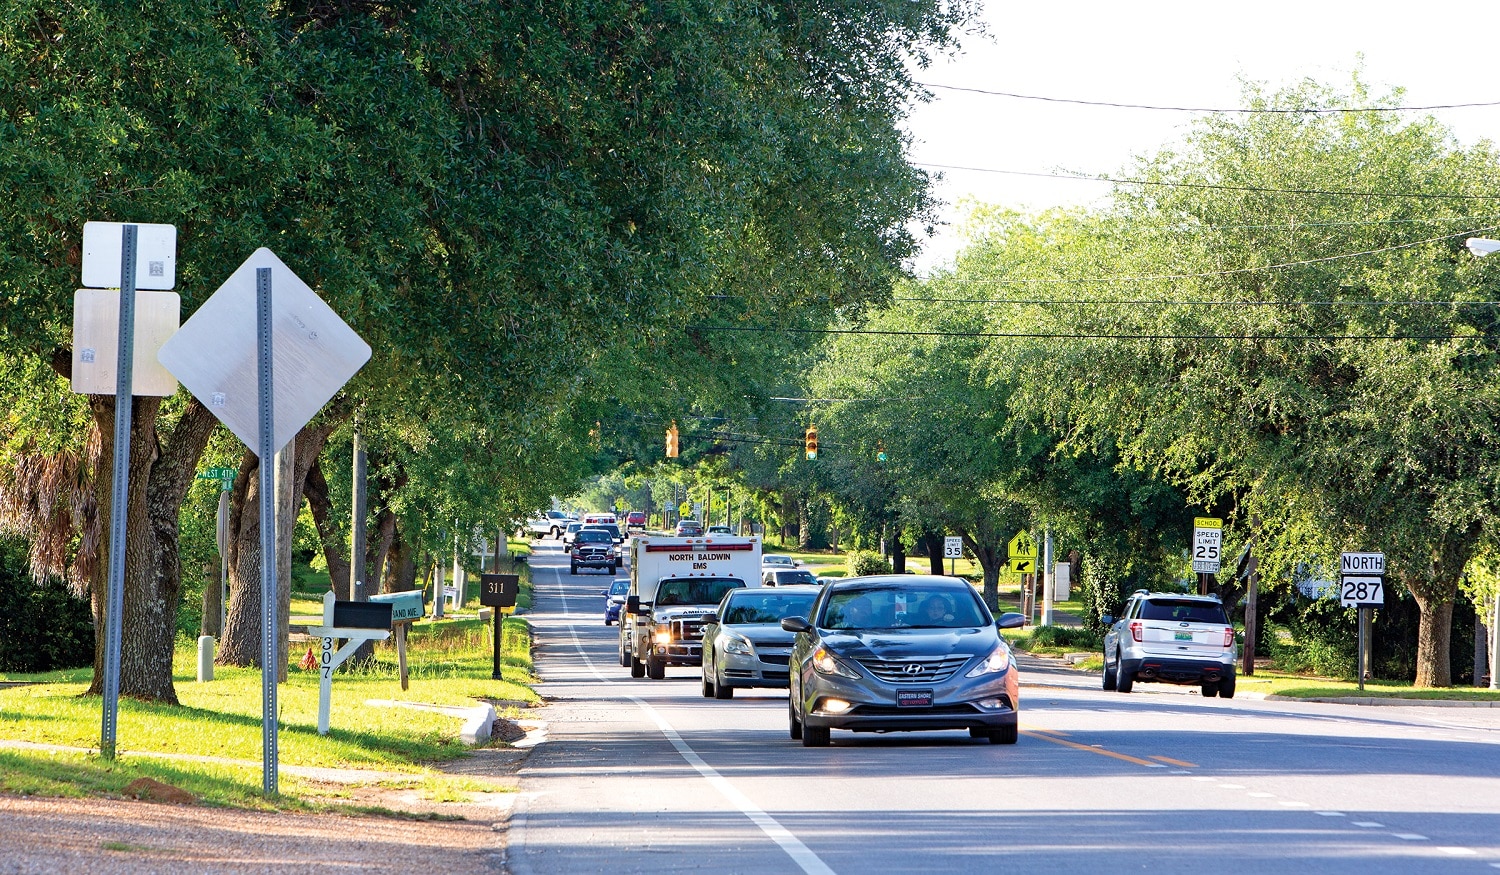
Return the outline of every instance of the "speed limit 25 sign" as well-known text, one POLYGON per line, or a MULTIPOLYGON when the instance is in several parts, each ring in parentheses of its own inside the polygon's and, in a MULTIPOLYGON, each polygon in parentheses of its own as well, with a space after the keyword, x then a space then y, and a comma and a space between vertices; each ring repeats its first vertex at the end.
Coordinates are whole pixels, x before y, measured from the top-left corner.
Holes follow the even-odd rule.
POLYGON ((1214 574, 1219 572, 1222 541, 1222 518, 1194 518, 1191 564, 1192 570, 1196 573, 1214 574))

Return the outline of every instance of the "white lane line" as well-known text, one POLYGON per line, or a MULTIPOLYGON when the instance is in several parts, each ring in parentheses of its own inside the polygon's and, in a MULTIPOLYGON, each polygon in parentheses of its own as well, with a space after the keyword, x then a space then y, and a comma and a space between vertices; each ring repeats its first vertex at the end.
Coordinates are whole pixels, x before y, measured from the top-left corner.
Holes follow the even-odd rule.
POLYGON ((1477 856, 1478 852, 1473 849, 1465 847, 1456 847, 1447 846, 1438 848, 1439 851, 1454 856, 1477 856))
POLYGON ((1332 811, 1316 811, 1315 814, 1326 817, 1342 817, 1346 815, 1342 812, 1332 811))
POLYGON ((1241 785, 1232 783, 1223 783, 1218 785, 1220 787, 1226 789, 1246 789, 1245 785, 1241 785))
MULTIPOLYGON (((831 868, 781 824, 754 803, 698 755, 660 713, 645 701, 627 693, 624 697, 637 705, 650 717, 678 753, 735 807, 762 830, 765 835, 776 843, 808 875, 836 875, 831 868)), ((613 685, 616 679, 606 677, 594 664, 583 648, 575 624, 569 621, 568 628, 576 650, 587 666, 590 672, 603 683, 613 685)), ((558 591, 562 599, 564 616, 571 616, 566 591, 561 584, 561 573, 557 570, 558 591)))
POLYGON ((1383 824, 1378 822, 1364 821, 1354 821, 1353 825, 1360 828, 1383 828, 1383 824))
POLYGON ((1264 792, 1252 792, 1248 794, 1251 798, 1270 799, 1276 798, 1275 794, 1264 792))
POLYGON ((1410 833, 1392 833, 1391 835, 1396 838, 1408 841, 1425 841, 1429 839, 1425 836, 1420 834, 1410 833))

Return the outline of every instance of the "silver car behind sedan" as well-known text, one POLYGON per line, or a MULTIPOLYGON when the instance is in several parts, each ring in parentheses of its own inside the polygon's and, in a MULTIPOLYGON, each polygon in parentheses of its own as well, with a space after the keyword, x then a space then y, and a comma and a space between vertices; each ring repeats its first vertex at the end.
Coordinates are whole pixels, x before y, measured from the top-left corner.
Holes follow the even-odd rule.
POLYGON ((784 688, 788 685, 788 666, 794 635, 781 627, 781 619, 807 615, 821 587, 809 585, 740 589, 727 593, 704 630, 704 657, 702 665, 703 697, 727 699, 732 697, 736 688, 761 687, 784 688))
POLYGON ((1024 616, 1008 613, 995 620, 968 581, 940 576, 883 575, 845 579, 824 585, 808 616, 783 619, 783 628, 796 634, 789 667, 789 734, 807 746, 827 746, 833 729, 860 731, 909 731, 967 729, 971 736, 1000 744, 1014 744, 1018 737, 1018 674, 1009 648, 998 629, 1023 626, 1024 616))

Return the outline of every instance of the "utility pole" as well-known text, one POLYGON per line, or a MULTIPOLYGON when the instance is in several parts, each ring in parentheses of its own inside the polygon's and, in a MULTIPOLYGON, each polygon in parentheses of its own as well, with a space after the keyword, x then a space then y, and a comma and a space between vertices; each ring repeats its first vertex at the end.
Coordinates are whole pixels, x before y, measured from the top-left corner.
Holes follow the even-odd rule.
POLYGON ((1258 635, 1257 608, 1258 586, 1258 561, 1255 554, 1254 540, 1259 529, 1260 523, 1258 515, 1251 518, 1251 532, 1245 567, 1246 581, 1245 634, 1241 673, 1246 676, 1252 676, 1254 672, 1255 643, 1258 635))

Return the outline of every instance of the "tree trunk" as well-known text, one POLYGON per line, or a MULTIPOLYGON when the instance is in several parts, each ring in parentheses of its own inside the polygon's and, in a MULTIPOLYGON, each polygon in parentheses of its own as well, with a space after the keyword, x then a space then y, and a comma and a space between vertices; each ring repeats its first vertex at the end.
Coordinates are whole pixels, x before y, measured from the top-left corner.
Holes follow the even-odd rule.
POLYGON ((1451 669, 1449 655, 1453 607, 1452 599, 1440 601, 1425 599, 1414 591, 1421 614, 1419 625, 1417 653, 1417 670, 1414 687, 1451 687, 1451 669))
POLYGON ((924 531, 921 537, 931 565, 931 575, 943 575, 943 537, 932 531, 924 531))
POLYGON ((373 593, 397 591, 389 588, 387 581, 388 575, 386 569, 392 555, 392 549, 397 533, 396 516, 387 508, 381 511, 377 519, 377 545, 372 566, 374 574, 369 592, 373 593))
POLYGON ((393 524, 393 541, 390 553, 390 565, 386 583, 385 592, 405 592, 415 590, 417 586, 416 550, 406 540, 399 524, 393 524))
MULTIPOLYGON (((217 660, 219 664, 247 667, 261 665, 262 608, 260 526, 260 499, 258 458, 247 450, 242 460, 231 503, 229 542, 230 550, 231 599, 223 642, 217 660)), ((292 454, 292 469, 287 500, 292 508, 299 507, 302 499, 302 484, 327 439, 343 417, 333 417, 303 429, 284 451, 292 454)), ((286 670, 287 630, 290 597, 289 536, 296 517, 288 512, 282 519, 287 542, 278 544, 278 625, 283 627, 278 633, 278 679, 284 679, 286 670)))
POLYGON ((974 555, 982 568, 983 594, 985 604, 993 609, 998 607, 998 578, 1004 562, 1002 558, 1003 546, 995 544, 981 545, 972 537, 966 533, 962 535, 966 546, 974 555))
MULTIPOLYGON (((127 514, 119 691, 127 697, 177 704, 172 671, 177 615, 181 599, 181 573, 178 544, 180 510, 196 466, 217 421, 197 400, 191 400, 171 432, 164 436, 157 431, 160 398, 139 396, 133 399, 127 514)), ((102 694, 106 627, 104 613, 107 602, 114 427, 114 396, 90 395, 90 410, 101 436, 101 448, 93 481, 101 526, 102 539, 92 581, 92 601, 96 624, 95 669, 89 693, 102 694)))
POLYGON ((892 542, 891 555, 893 571, 898 574, 904 574, 906 570, 906 556, 905 547, 899 529, 895 534, 892 542))
POLYGON ((797 542, 799 550, 805 552, 811 548, 812 530, 810 515, 810 507, 811 501, 799 494, 796 499, 796 505, 798 524, 797 542))
POLYGON ((317 530, 322 550, 336 597, 340 600, 350 600, 350 565, 343 548, 343 537, 333 522, 333 509, 329 494, 329 487, 319 462, 315 460, 308 470, 304 491, 309 509, 317 530))

